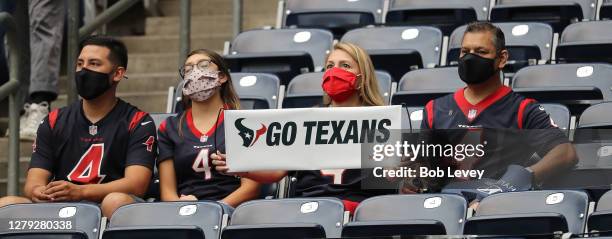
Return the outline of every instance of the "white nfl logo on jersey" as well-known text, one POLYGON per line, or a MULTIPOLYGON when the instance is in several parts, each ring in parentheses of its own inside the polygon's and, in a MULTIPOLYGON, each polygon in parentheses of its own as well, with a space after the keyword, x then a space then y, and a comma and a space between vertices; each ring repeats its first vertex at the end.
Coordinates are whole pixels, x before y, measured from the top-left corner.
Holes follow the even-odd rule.
POLYGON ((89 134, 93 136, 95 136, 97 133, 97 127, 96 125, 93 125, 89 126, 89 134))
POLYGON ((200 138, 200 142, 206 142, 208 138, 208 136, 204 135, 203 134, 200 138))
POLYGON ((475 109, 470 109, 468 113, 468 118, 469 120, 473 120, 475 118, 477 114, 477 110, 475 109))

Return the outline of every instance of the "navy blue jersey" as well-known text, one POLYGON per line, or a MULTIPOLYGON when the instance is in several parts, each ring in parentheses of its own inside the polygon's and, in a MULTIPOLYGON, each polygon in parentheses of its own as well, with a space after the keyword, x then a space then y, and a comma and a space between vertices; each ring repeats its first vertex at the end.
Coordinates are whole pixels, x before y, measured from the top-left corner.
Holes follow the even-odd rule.
POLYGON ((454 93, 428 102, 423 113, 422 129, 426 130, 431 129, 429 137, 429 143, 447 144, 468 143, 485 145, 485 156, 474 160, 465 160, 458 167, 465 169, 470 168, 485 169, 485 177, 496 178, 505 172, 506 167, 511 164, 517 164, 530 167, 534 162, 530 161, 532 156, 535 152, 541 157, 547 154, 551 149, 560 144, 569 142, 561 130, 559 130, 544 109, 535 100, 526 98, 514 92, 508 87, 502 86, 495 92, 474 106, 464 98, 464 89, 460 89, 454 93))
POLYGON ((372 172, 367 170, 362 173, 362 169, 335 169, 333 170, 322 170, 300 171, 293 172, 293 175, 297 178, 297 182, 295 184, 295 196, 300 197, 335 197, 343 200, 347 200, 355 202, 360 202, 367 198, 374 196, 393 192, 388 192, 381 190, 368 190, 362 189, 362 180, 365 180, 366 175, 372 172))
POLYGON ((190 109, 180 115, 168 118, 160 125, 158 133, 159 139, 159 162, 166 160, 173 160, 177 184, 178 193, 185 195, 193 195, 202 200, 221 200, 234 191, 240 186, 240 179, 235 177, 221 174, 216 171, 212 165, 210 155, 218 150, 223 153, 225 152, 224 123, 224 114, 221 113, 216 126, 212 127, 208 132, 202 133, 195 127, 191 109, 190 109))
POLYGON ((110 182, 124 177, 125 167, 133 165, 140 165, 152 169, 154 165, 157 152, 155 126, 151 117, 146 113, 119 99, 116 105, 106 116, 96 123, 91 123, 84 115, 80 101, 66 107, 52 111, 43 121, 38 129, 37 137, 34 143, 30 168, 40 168, 50 171, 54 180, 66 180, 78 184, 89 184, 110 182))

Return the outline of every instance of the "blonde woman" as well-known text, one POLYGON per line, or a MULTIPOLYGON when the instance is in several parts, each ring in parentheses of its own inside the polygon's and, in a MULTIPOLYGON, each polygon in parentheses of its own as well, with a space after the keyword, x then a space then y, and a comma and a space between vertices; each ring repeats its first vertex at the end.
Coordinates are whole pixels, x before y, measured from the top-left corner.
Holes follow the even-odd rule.
MULTIPOLYGON (((333 51, 328 55, 325 65, 326 70, 322 82, 322 87, 325 92, 323 102, 325 106, 336 107, 381 106, 384 102, 380 94, 373 65, 369 56, 363 49, 353 44, 341 42, 334 46, 333 51)), ((335 197, 343 200, 346 210, 352 213, 360 202, 369 197, 380 194, 380 191, 365 190, 361 188, 361 182, 364 178, 360 169, 348 169, 346 170, 323 170, 288 172, 283 171, 269 172, 253 172, 237 173, 238 176, 249 178, 262 183, 276 182, 288 174, 292 175, 298 179, 295 185, 295 197, 335 197)), ((225 154, 212 154, 212 159, 217 171, 226 172, 230 169, 225 165, 225 154)))

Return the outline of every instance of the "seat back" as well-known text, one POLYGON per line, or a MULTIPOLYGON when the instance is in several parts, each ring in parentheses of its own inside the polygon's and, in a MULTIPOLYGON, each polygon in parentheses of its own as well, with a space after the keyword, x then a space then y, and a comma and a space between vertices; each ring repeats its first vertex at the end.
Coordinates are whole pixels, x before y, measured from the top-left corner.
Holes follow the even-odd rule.
MULTIPOLYGON (((231 225, 227 227, 224 233, 224 239, 226 232, 240 238, 246 234, 255 233, 259 229, 272 228, 276 229, 271 233, 276 233, 283 234, 284 229, 294 233, 301 233, 298 231, 293 231, 292 225, 318 225, 325 232, 324 237, 331 238, 339 238, 341 234, 344 215, 344 208, 343 204, 339 199, 333 198, 290 198, 286 199, 255 200, 244 203, 237 207, 232 216, 231 225), (249 226, 253 226, 252 230, 240 230, 240 232, 236 229, 243 229, 249 226)), ((273 234, 266 235, 271 238, 276 238, 273 234)), ((252 238, 254 234, 250 234, 252 238)))
POLYGON ((576 234, 581 234, 584 229, 586 216, 588 211, 589 198, 586 192, 565 190, 557 191, 544 190, 540 191, 531 191, 500 193, 488 196, 481 201, 474 217, 468 219, 465 225, 464 234, 491 235, 514 235, 537 234, 547 234, 554 233, 560 230, 563 232, 570 232, 576 234))
POLYGON ((331 33, 325 30, 317 29, 275 29, 273 30, 250 30, 241 33, 233 40, 230 51, 230 55, 246 53, 268 53, 273 55, 276 52, 307 52, 312 58, 315 69, 322 69, 326 56, 332 48, 333 37, 331 33))
POLYGON ((280 81, 277 76, 271 74, 259 73, 231 73, 233 85, 240 99, 241 109, 273 109, 277 108, 280 85, 280 81))
MULTIPOLYGON (((387 27, 365 28, 356 29, 348 32, 343 36, 342 41, 354 43, 371 52, 376 54, 376 50, 415 50, 420 54, 422 61, 422 66, 428 68, 432 68, 439 65, 440 61, 442 45, 442 31, 433 27, 420 26, 416 27, 387 27)), ((380 67, 375 65, 377 69, 380 67)))
POLYGON ((126 235, 133 236, 138 235, 139 237, 154 236, 164 233, 164 235, 176 235, 172 238, 178 239, 178 235, 183 235, 188 236, 200 234, 206 238, 219 238, 220 232, 227 220, 228 213, 219 203, 210 201, 195 201, 193 202, 171 202, 143 203, 131 204, 123 206, 116 210, 104 234, 104 239, 109 239, 126 238, 126 235))
POLYGON ((561 35, 556 53, 557 60, 563 62, 601 62, 612 63, 612 21, 594 21, 590 22, 579 22, 567 26, 561 35))
POLYGON ((595 20, 597 0, 540 0, 536 1, 528 0, 497 0, 496 5, 492 8, 490 18, 491 22, 540 22, 550 24, 553 28, 555 32, 560 33, 568 25, 574 22, 580 21, 584 19, 591 20, 595 20))
POLYGON ((392 97, 392 104, 404 104, 410 106, 424 106, 428 101, 453 92, 460 88, 465 87, 465 83, 459 77, 457 67, 446 67, 444 68, 424 69, 412 71, 405 74, 400 81, 398 85, 398 90, 392 97))
POLYGON ((1 227, 0 238, 68 238, 93 239, 98 239, 100 233, 101 219, 101 210, 95 204, 83 203, 42 203, 40 204, 18 204, 10 205, 0 208, 0 218, 6 225, 1 227))
MULTIPOLYGON (((551 57, 553 34, 553 29, 547 24, 531 22, 526 22, 522 23, 493 23, 504 32, 506 46, 509 51, 509 63, 504 70, 504 72, 515 72, 524 66, 537 64, 537 60, 549 61, 551 57)), ((467 26, 465 25, 454 30, 449 40, 449 45, 447 59, 448 65, 456 65, 459 59, 462 40, 467 26)))
MULTIPOLYGON (((444 226, 447 235, 461 235, 466 214, 466 207, 467 203, 464 198, 458 195, 444 194, 414 194, 412 195, 389 195, 373 197, 365 200, 358 206, 353 217, 353 221, 358 222, 381 221, 381 220, 390 221, 398 221, 427 220, 441 222, 444 226)), ((407 223, 406 227, 411 226, 407 223)))
POLYGON ((541 105, 549 115, 549 116, 553 121, 561 130, 568 131, 570 127, 570 121, 571 115, 569 110, 566 106, 559 104, 541 104, 541 105))

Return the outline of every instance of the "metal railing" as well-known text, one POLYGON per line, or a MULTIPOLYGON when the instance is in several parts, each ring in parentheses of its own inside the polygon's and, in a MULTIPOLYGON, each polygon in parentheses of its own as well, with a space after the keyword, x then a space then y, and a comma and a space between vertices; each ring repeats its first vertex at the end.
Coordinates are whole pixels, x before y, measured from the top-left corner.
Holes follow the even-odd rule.
POLYGON ((24 49, 29 46, 24 46, 23 42, 17 41, 17 28, 12 16, 8 13, 4 12, 0 12, 0 26, 4 27, 9 48, 9 71, 10 77, 8 82, 0 86, 0 100, 9 97, 9 137, 7 187, 7 195, 17 195, 19 182, 19 112, 21 107, 19 98, 20 90, 20 83, 23 65, 21 59, 24 49))

